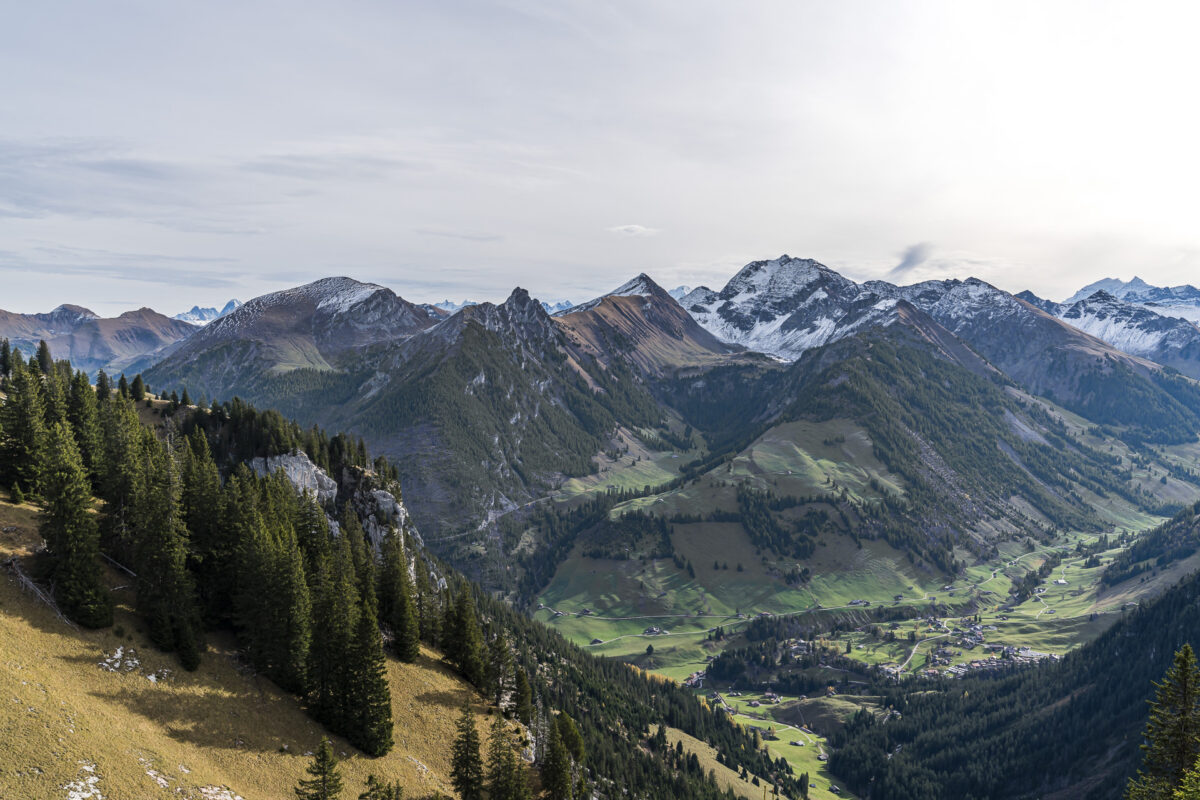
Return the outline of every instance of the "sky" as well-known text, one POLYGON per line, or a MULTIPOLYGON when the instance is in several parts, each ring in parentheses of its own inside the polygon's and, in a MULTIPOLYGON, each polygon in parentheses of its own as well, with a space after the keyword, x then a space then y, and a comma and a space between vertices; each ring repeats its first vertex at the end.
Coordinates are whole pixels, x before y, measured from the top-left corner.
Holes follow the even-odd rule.
POLYGON ((381 283, 412 301, 501 300, 518 284, 544 300, 584 301, 645 270, 661 284, 721 287, 745 262, 786 254, 817 259, 854 279, 883 278, 898 282, 974 275, 1006 289, 1060 299, 1098 278, 1139 276, 1153 284, 1200 283, 1200 106, 1195 101, 1197 3, 1003 2, 531 2, 368 2, 92 2, 0 0, 0 309, 31 313, 74 302, 106 314, 147 305, 167 313, 249 297, 335 274, 381 283))

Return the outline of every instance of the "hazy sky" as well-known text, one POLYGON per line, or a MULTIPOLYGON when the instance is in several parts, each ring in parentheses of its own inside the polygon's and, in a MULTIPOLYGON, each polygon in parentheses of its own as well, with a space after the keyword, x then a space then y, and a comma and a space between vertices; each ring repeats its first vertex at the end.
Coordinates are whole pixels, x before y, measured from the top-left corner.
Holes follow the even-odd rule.
POLYGON ((973 274, 1013 291, 1029 288, 1057 300, 1100 276, 1141 277, 1155 284, 1200 283, 1200 113, 1196 99, 1198 6, 1192 3, 1004 2, 515 2, 23 2, 0 0, 0 309, 37 312, 71 301, 106 314, 146 304, 168 313, 341 274, 382 283, 411 300, 501 299, 518 283, 544 299, 588 299, 645 270, 662 283, 720 286, 746 261, 787 253, 815 258, 857 279, 885 276, 900 281, 973 274))

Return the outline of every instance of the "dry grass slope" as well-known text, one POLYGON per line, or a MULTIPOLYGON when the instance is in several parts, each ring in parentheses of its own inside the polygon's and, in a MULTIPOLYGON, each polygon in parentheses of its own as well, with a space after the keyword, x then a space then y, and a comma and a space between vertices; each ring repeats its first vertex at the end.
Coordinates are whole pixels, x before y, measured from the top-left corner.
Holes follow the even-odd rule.
MULTIPOLYGON (((323 731, 305 715, 297 700, 238 668, 229 640, 213 641, 199 672, 179 671, 173 658, 146 646, 126 589, 116 593, 121 602, 114 629, 76 632, 56 618, 51 610, 20 589, 10 571, 2 571, 0 583, 0 798, 82 800, 86 798, 243 798, 250 800, 288 799, 323 731), (118 647, 122 655, 116 672, 98 666, 107 659, 114 664, 118 647)), ((452 795, 449 783, 449 745, 458 711, 467 700, 479 711, 481 728, 486 725, 486 709, 476 694, 427 652, 412 666, 389 660, 396 742, 394 751, 381 759, 369 759, 338 738, 333 742, 342 762, 348 796, 357 796, 368 773, 402 781, 408 798, 440 791, 452 795)), ((0 502, 0 561, 30 553, 37 542, 35 508, 0 502)), ((114 572, 113 585, 123 583, 114 572)))

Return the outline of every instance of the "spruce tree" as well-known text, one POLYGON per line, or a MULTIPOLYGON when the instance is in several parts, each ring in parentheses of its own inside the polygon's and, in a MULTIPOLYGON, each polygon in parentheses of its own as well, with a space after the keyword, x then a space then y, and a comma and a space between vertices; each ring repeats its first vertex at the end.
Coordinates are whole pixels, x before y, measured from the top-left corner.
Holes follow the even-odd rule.
POLYGON ((150 430, 143 429, 142 456, 143 466, 131 509, 135 543, 137 608, 147 622, 150 640, 161 650, 177 652, 182 666, 189 670, 197 669, 200 660, 202 631, 192 576, 187 569, 187 530, 183 522, 179 505, 181 482, 175 456, 168 447, 161 444, 150 430))
POLYGON ((45 340, 40 340, 37 349, 36 356, 39 369, 43 375, 50 375, 54 367, 54 363, 49 346, 45 340))
POLYGON ((19 483, 24 492, 36 494, 40 488, 40 474, 45 456, 47 438, 41 381, 17 360, 13 366, 7 390, 7 401, 0 406, 0 469, 5 483, 19 483))
POLYGON ((485 670, 486 678, 486 689, 493 703, 499 708, 503 705, 504 697, 512 689, 512 657, 507 638, 503 630, 497 630, 488 642, 485 670))
POLYGON ((118 393, 122 398, 127 399, 130 397, 129 390, 129 384, 123 372, 118 379, 117 387, 118 393))
POLYGON ((295 793, 299 800, 336 800, 342 795, 342 780, 330 741, 324 737, 306 771, 312 777, 300 781, 295 793))
POLYGON ((392 631, 395 653, 400 660, 411 663, 419 656, 419 642, 420 636, 407 559, 401 540, 402 534, 392 529, 385 538, 382 547, 383 564, 380 573, 380 585, 379 598, 382 618, 392 631))
POLYGON ((572 790, 572 772, 570 756, 557 724, 551 724, 546 751, 541 768, 542 783, 548 794, 549 800, 571 800, 572 790))
POLYGON ((532 690, 526 673, 523 667, 519 663, 515 669, 515 677, 512 701, 512 711, 519 720, 528 727, 532 722, 533 716, 533 705, 532 690))
POLYGON ((97 374, 96 385, 96 396, 99 403, 105 402, 110 398, 112 391, 112 385, 108 375, 104 370, 99 370, 97 374))
POLYGON ((79 371, 73 376, 68 390, 66 416, 70 424, 80 451, 81 458, 92 479, 93 486, 98 484, 96 477, 101 466, 102 443, 96 395, 89 382, 85 373, 79 371))
POLYGON ((453 604, 449 606, 443 633, 444 649, 448 657, 470 683, 477 687, 483 687, 486 675, 484 670, 482 637, 473 599, 469 587, 463 584, 460 588, 453 604))
POLYGON ((480 749, 480 739, 469 706, 464 705, 456 726, 456 737, 453 743, 451 761, 451 781, 462 800, 483 800, 484 780, 480 749))
POLYGON ((4 338, 0 340, 0 379, 6 378, 11 370, 12 356, 10 343, 8 338, 4 338))
POLYGON ((199 598, 206 620, 213 625, 228 621, 232 615, 232 603, 236 593, 234 554, 244 534, 243 528, 228 519, 226 494, 235 497, 232 506, 235 512, 254 505, 240 497, 242 486, 237 477, 231 477, 227 493, 222 491, 220 475, 210 451, 207 438, 201 428, 197 426, 188 438, 182 454, 182 490, 180 500, 182 517, 190 535, 189 566, 196 575, 199 598))
POLYGON ((386 673, 386 662, 382 647, 382 642, 375 612, 373 593, 367 593, 360 609, 350 654, 350 696, 351 718, 349 722, 348 736, 359 749, 371 756, 381 756, 390 751, 393 745, 393 726, 390 691, 386 673))
POLYGON ((80 624, 93 629, 112 625, 113 609, 111 598, 103 582, 99 556, 99 533, 94 516, 90 513, 91 491, 73 435, 66 424, 60 423, 51 431, 44 475, 43 501, 39 529, 46 543, 52 566, 51 576, 55 598, 63 613, 80 624))
POLYGON ((185 387, 180 398, 181 405, 189 408, 192 404, 192 402, 187 389, 185 387))
POLYGON ((1161 683, 1155 683, 1156 697, 1151 703, 1150 717, 1145 732, 1147 743, 1142 746, 1145 752, 1143 767, 1129 783, 1125 796, 1131 800, 1147 800, 1171 797, 1200 755, 1200 706, 1200 674, 1193 649, 1186 643, 1175 655, 1173 663, 1161 683))
POLYGON ((135 402, 142 402, 145 398, 145 385, 140 372, 134 378, 129 388, 130 397, 135 402))
POLYGON ((358 618, 358 594, 350 549, 345 537, 339 537, 330 555, 320 567, 316 590, 318 599, 314 604, 312 645, 309 660, 309 700, 317 719, 336 731, 345 731, 352 717, 345 691, 352 683, 349 671, 349 655, 358 618))
POLYGON ((489 800, 528 800, 531 796, 527 778, 516 755, 513 743, 509 739, 507 730, 502 718, 497 717, 493 723, 489 734, 486 782, 489 800))

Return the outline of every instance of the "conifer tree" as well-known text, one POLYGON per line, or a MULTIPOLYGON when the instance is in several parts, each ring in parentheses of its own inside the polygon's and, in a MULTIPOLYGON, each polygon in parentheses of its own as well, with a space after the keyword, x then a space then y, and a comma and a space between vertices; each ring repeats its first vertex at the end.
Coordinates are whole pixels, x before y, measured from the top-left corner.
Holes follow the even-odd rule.
POLYGON ((374 594, 366 593, 359 613, 349 658, 350 684, 349 688, 351 715, 349 722, 348 736, 359 749, 371 756, 382 756, 393 747, 393 725, 390 692, 386 675, 386 665, 381 638, 374 607, 374 594))
POLYGON ((122 398, 129 399, 130 395, 129 390, 129 384, 123 372, 118 379, 117 387, 118 393, 122 398))
POLYGON ((145 398, 145 385, 140 372, 134 378, 129 388, 130 397, 135 402, 142 402, 145 398))
POLYGON ((379 598, 382 618, 392 631, 395 653, 400 660, 411 663, 419 656, 419 631, 407 559, 401 539, 403 534, 392 529, 385 538, 382 547, 383 564, 381 569, 379 598))
POLYGON ((515 670, 515 677, 512 701, 512 710, 518 720, 527 726, 531 724, 533 717, 532 689, 525 671, 519 663, 515 670))
POLYGON ((513 744, 509 739, 506 727, 502 718, 497 717, 493 723, 489 735, 486 774, 486 783, 489 800, 529 800, 531 795, 526 776, 517 758, 513 744))
POLYGON ((27 492, 36 494, 40 488, 40 474, 45 454, 47 439, 41 381, 19 362, 15 360, 7 391, 7 400, 0 408, 0 429, 4 435, 0 443, 0 465, 5 483, 18 483, 27 492))
POLYGON ((11 370, 12 358, 11 346, 8 338, 4 338, 0 340, 0 379, 6 378, 11 370))
POLYGON ((1156 697, 1151 703, 1150 717, 1146 728, 1143 767, 1128 785, 1125 796, 1131 800, 1147 800, 1171 797, 1200 755, 1200 706, 1200 674, 1193 649, 1186 643, 1175 655, 1173 663, 1161 683, 1155 683, 1156 697))
POLYGON ((45 340, 40 340, 37 349, 36 356, 39 369, 43 375, 48 375, 53 371, 54 363, 49 346, 45 340))
POLYGON ((372 774, 367 778, 365 791, 359 795, 359 800, 403 800, 404 793, 403 788, 399 782, 389 782, 378 778, 372 774))
POLYGON ((189 407, 192 405, 192 402, 187 389, 185 387, 180 398, 180 402, 182 406, 189 407))
POLYGON ((438 599, 430 583, 429 571, 419 555, 415 558, 415 598, 417 606, 417 615, 421 641, 433 646, 437 646, 442 638, 441 621, 438 606, 438 599))
POLYGON ((570 757, 557 724, 552 724, 550 728, 545 755, 541 768, 542 783, 548 794, 549 800, 571 800, 572 790, 572 773, 570 757))
POLYGON ((351 553, 346 537, 339 537, 330 555, 320 567, 317 592, 319 600, 314 605, 312 643, 309 660, 310 703, 318 720, 337 731, 345 731, 351 717, 345 693, 351 682, 348 666, 348 657, 357 621, 357 608, 359 601, 351 553))
POLYGON ((91 477, 93 485, 97 484, 96 477, 101 466, 102 443, 96 395, 89 382, 85 373, 77 371, 71 381, 67 398, 66 416, 71 426, 84 465, 91 477))
MULTIPOLYGON (((245 534, 244 529, 228 520, 226 493, 222 491, 220 474, 212 457, 207 438, 200 427, 190 433, 182 453, 182 490, 180 500, 182 517, 190 535, 189 566, 196 575, 200 603, 209 624, 218 624, 231 618, 233 599, 236 595, 235 565, 231 562, 238 543, 245 534)), ((241 485, 235 477, 230 479, 228 494, 235 497, 241 492, 241 485)), ((235 500, 233 506, 235 510, 245 509, 250 504, 235 500)))
POLYGON ((110 398, 112 391, 112 385, 109 377, 104 370, 99 370, 97 374, 96 385, 96 395, 98 403, 104 403, 110 398))
POLYGON ((135 541, 137 608, 147 622, 151 641, 161 650, 177 652, 182 666, 192 671, 199 666, 202 632, 192 576, 187 569, 187 530, 180 515, 179 501, 181 483, 175 457, 168 446, 161 445, 149 429, 142 429, 143 467, 131 512, 135 541))
POLYGON ((323 738, 313 758, 312 762, 306 769, 311 778, 301 780, 295 791, 298 800, 336 800, 340 798, 343 786, 337 760, 334 755, 331 743, 327 738, 323 738))
POLYGON ((51 431, 44 475, 43 503, 39 527, 52 562, 51 576, 55 598, 64 614, 85 627, 97 628, 112 625, 113 610, 112 601, 102 580, 97 522, 89 511, 91 491, 72 433, 66 424, 60 423, 51 431))
POLYGON ((469 706, 464 705, 456 726, 456 737, 453 744, 451 762, 451 781, 462 800, 483 800, 484 780, 480 749, 480 739, 469 706))
POLYGON ((482 637, 473 599, 469 587, 464 585, 459 587, 458 593, 453 604, 447 606, 446 622, 443 627, 443 648, 447 657, 470 683, 477 687, 483 687, 485 677, 482 651, 483 651, 482 637))
POLYGON ((512 658, 507 638, 502 629, 494 633, 488 643, 485 670, 487 691, 493 703, 500 708, 503 704, 505 695, 512 689, 512 658))

